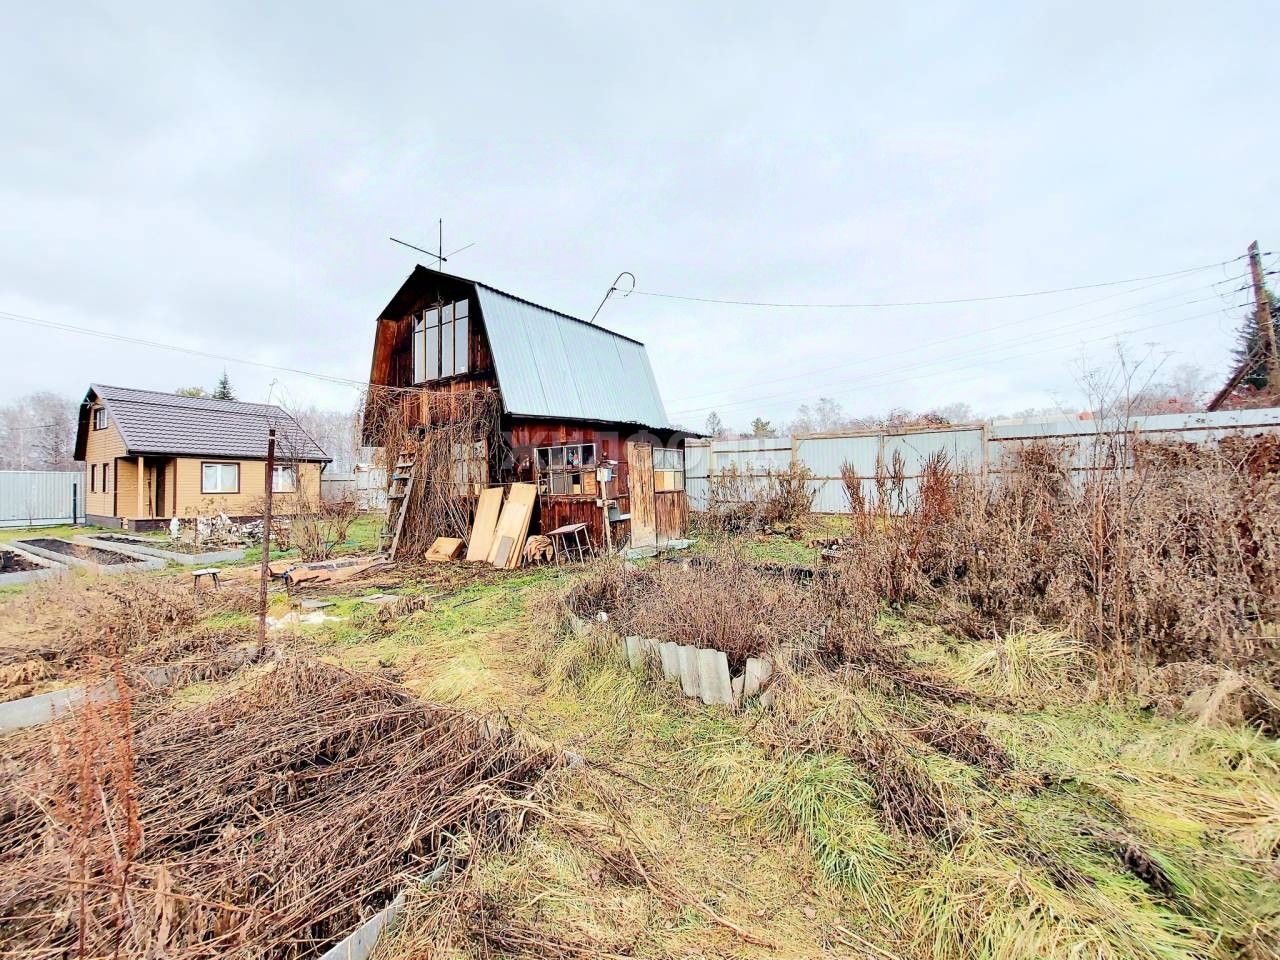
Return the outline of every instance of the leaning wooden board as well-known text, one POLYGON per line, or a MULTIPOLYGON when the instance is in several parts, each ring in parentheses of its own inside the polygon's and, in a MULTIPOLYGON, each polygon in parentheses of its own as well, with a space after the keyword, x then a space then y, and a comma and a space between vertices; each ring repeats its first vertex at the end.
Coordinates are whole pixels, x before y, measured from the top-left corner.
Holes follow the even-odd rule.
POLYGON ((492 487, 483 490, 479 496, 476 513, 465 558, 467 562, 487 561, 494 544, 496 528, 503 503, 503 487, 492 487))
POLYGON ((494 537, 494 543, 489 555, 489 562, 496 567, 514 569, 519 565, 537 497, 537 485, 524 483, 513 483, 498 521, 494 537), (508 552, 504 562, 499 559, 499 546, 505 539, 508 552))

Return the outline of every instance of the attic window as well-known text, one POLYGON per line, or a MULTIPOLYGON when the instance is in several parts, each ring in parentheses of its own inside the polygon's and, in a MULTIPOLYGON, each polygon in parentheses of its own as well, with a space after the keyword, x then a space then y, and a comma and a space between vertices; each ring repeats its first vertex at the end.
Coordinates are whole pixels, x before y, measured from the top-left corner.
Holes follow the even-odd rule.
POLYGON ((414 317, 413 342, 414 383, 422 383, 466 373, 469 369, 469 298, 454 302, 436 304, 414 317))
POLYGON ((100 430, 106 429, 107 425, 107 413, 105 407, 100 406, 93 409, 93 430, 100 430))

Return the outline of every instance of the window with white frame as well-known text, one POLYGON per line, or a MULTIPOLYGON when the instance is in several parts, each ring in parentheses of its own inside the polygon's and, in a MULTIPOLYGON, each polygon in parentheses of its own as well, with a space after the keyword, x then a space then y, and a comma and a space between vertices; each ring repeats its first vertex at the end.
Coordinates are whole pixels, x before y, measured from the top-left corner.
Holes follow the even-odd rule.
POLYGON ((239 463, 203 463, 201 492, 205 494, 231 494, 239 492, 239 463))
POLYGON ((675 491, 684 490, 684 453, 683 449, 661 448, 655 448, 653 452, 654 468, 654 492, 675 491))
POLYGON ((99 406, 93 409, 93 430, 102 430, 107 428, 107 412, 105 407, 99 406))
POLYGON ((413 351, 414 383, 420 383, 469 372, 469 299, 465 298, 456 302, 435 304, 413 318, 413 351))
POLYGON ((584 443, 536 448, 535 452, 540 491, 547 494, 569 496, 598 496, 595 470, 597 463, 596 443, 584 443))
POLYGON ((292 493, 297 491, 297 467, 293 465, 273 465, 272 487, 273 493, 292 493))

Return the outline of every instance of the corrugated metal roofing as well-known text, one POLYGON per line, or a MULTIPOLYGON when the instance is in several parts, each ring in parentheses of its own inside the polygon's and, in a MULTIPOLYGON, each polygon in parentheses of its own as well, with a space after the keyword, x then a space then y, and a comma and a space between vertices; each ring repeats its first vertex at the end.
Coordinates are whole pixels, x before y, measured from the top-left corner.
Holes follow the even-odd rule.
POLYGON ((494 360, 504 407, 514 415, 627 423, 663 429, 670 426, 643 343, 475 282, 475 287, 494 360))
MULTIPOLYGON (((266 458, 267 430, 274 427, 277 437, 277 456, 283 459, 326 462, 330 459, 295 419, 279 406, 179 396, 167 393, 92 384, 90 394, 102 400, 112 421, 120 432, 129 453, 257 459, 266 458)), ((88 413, 81 412, 82 430, 88 413)))

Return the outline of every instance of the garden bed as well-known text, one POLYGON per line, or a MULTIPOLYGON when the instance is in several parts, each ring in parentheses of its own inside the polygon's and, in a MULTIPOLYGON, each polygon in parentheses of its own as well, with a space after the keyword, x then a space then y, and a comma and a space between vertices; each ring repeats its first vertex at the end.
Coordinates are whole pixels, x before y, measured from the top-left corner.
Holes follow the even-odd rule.
POLYGON ((106 548, 114 550, 122 548, 131 552, 190 566, 237 561, 243 559, 246 551, 242 548, 213 549, 206 545, 187 544, 182 542, 106 533, 102 534, 76 536, 72 539, 74 543, 91 547, 106 548))
POLYGON ((121 573, 163 569, 165 562, 160 558, 144 556, 114 549, 49 537, 37 537, 13 541, 13 546, 37 557, 63 564, 68 564, 107 573, 121 573))
POLYGON ((16 549, 0 548, 0 586, 11 586, 62 575, 67 571, 65 565, 16 549))

